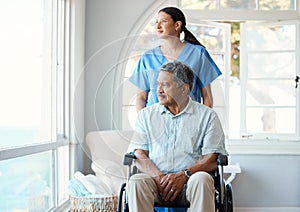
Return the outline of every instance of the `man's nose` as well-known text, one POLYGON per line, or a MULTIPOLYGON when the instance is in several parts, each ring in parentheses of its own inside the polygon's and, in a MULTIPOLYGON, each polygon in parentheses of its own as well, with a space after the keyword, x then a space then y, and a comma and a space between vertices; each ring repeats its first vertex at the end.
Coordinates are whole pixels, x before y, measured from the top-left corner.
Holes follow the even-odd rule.
POLYGON ((157 89, 157 93, 163 93, 163 91, 162 86, 159 86, 158 84, 157 89))

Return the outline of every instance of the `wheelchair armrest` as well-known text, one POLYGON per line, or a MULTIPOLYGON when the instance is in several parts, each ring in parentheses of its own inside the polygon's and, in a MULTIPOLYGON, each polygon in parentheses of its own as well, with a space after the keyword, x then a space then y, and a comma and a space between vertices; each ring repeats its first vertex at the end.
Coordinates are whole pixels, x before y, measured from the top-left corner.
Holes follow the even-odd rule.
POLYGON ((217 164, 223 166, 227 166, 228 164, 228 159, 227 155, 219 154, 218 153, 217 164))
POLYGON ((136 159, 136 155, 135 157, 134 152, 129 152, 131 153, 126 153, 124 156, 123 161, 123 165, 128 165, 128 166, 132 165, 133 161, 136 159))

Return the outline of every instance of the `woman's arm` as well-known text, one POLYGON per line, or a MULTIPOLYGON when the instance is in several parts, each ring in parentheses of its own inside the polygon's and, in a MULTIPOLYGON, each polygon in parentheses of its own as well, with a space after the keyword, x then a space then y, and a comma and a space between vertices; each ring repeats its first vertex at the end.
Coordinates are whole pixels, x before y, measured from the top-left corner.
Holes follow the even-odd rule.
POLYGON ((148 92, 144 91, 139 89, 137 93, 136 106, 136 108, 137 112, 138 112, 145 107, 146 107, 147 100, 148 96, 148 92))
POLYGON ((211 87, 209 83, 206 87, 202 88, 201 92, 202 91, 203 104, 211 108, 213 107, 213 98, 211 90, 211 87))

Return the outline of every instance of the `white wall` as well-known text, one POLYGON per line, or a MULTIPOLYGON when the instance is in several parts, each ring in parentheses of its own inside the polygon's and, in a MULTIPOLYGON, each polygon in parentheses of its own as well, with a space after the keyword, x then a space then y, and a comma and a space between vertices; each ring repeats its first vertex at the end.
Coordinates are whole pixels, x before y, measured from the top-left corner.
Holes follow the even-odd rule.
MULTIPOLYGON (((128 0, 124 1, 112 0, 108 1, 100 0, 86 0, 86 17, 85 50, 85 66, 84 71, 85 83, 85 133, 92 131, 99 130, 111 129, 112 123, 112 104, 113 80, 117 70, 116 67, 120 61, 119 54, 121 49, 135 24, 149 6, 150 8, 152 1, 146 0, 128 0)), ((83 171, 90 172, 88 160, 86 160, 86 164, 83 171)), ((82 146, 85 152, 86 148, 82 146)))
POLYGON ((126 37, 130 36, 130 32, 138 20, 151 4, 151 1, 147 0, 131 0, 121 1, 113 0, 109 1, 99 0, 86 0, 86 50, 85 59, 86 63, 85 72, 86 81, 85 118, 85 128, 86 132, 101 129, 110 129, 111 111, 112 80, 116 71, 115 67, 120 61, 119 54, 126 37))
MULTIPOLYGON (((299 166, 300 157, 299 155, 295 156, 287 155, 272 155, 250 154, 235 154, 230 156, 230 163, 239 163, 242 169, 242 173, 238 174, 232 184, 234 191, 234 195, 235 207, 300 207, 300 164, 299 166)), ((300 208, 296 209, 300 212, 300 208)))
MULTIPOLYGON (((124 41, 124 37, 128 36, 135 24, 148 8, 154 9, 150 5, 155 1, 143 0, 130 0, 122 1, 112 0, 108 1, 100 0, 87 0, 86 5, 85 66, 85 133, 97 130, 111 129, 111 125, 112 115, 111 115, 113 83, 114 75, 116 71, 116 66, 119 62, 119 53, 124 41)), ((230 156, 230 163, 240 162, 242 173, 237 176, 233 183, 235 206, 243 208, 250 207, 300 207, 300 155, 238 154, 234 154, 230 156)), ((85 162, 85 171, 88 173, 90 164, 87 159, 85 162)))

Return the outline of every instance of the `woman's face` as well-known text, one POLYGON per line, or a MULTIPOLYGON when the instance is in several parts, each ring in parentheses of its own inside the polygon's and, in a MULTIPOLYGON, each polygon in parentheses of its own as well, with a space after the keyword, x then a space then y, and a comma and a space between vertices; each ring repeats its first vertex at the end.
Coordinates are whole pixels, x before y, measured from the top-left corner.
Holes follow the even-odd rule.
POLYGON ((180 21, 174 22, 170 15, 164 12, 159 12, 157 16, 156 23, 156 30, 158 37, 163 39, 168 37, 171 36, 175 36, 179 37, 180 33, 181 22, 180 21))

